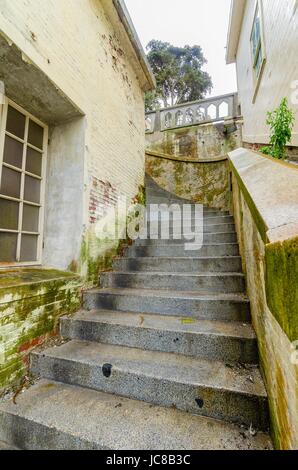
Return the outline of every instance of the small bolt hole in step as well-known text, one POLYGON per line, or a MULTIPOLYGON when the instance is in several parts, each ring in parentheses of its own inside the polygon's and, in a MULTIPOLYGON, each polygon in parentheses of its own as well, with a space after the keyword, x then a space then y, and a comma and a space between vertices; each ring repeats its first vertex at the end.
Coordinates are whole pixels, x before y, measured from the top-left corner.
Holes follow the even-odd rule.
POLYGON ((111 364, 104 364, 102 367, 102 371, 104 376, 107 378, 109 378, 111 376, 112 366, 111 364))
POLYGON ((200 409, 202 409, 204 405, 204 401, 202 399, 198 398, 196 399, 195 400, 200 409))

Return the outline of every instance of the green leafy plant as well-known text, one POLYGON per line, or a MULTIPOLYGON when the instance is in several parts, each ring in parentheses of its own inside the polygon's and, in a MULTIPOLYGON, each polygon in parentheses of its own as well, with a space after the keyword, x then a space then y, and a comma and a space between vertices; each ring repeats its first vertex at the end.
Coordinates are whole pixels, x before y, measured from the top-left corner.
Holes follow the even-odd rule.
POLYGON ((279 107, 272 112, 267 112, 267 125, 270 126, 271 133, 270 140, 270 146, 266 146, 260 149, 262 153, 266 154, 278 159, 284 159, 286 155, 286 146, 291 140, 294 123, 295 120, 293 111, 288 107, 288 103, 287 98, 283 98, 281 102, 279 107))

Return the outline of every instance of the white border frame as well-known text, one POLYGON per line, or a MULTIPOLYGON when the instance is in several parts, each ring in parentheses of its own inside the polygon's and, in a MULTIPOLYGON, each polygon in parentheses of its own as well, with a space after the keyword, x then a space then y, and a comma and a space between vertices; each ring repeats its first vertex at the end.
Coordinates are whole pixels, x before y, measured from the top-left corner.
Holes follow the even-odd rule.
MULTIPOLYGON (((43 237, 44 229, 44 217, 46 182, 47 157, 48 147, 48 126, 7 97, 5 97, 3 105, 0 105, 0 181, 1 181, 4 145, 6 132, 6 126, 8 106, 11 106, 26 116, 25 131, 24 139, 25 143, 23 151, 22 171, 22 175, 24 175, 23 171, 26 164, 26 159, 25 157, 28 144, 27 140, 29 124, 29 119, 36 123, 44 129, 43 144, 42 153, 39 148, 38 150, 42 155, 41 185, 39 224, 39 231, 37 243, 37 260, 32 262, 22 262, 0 263, 0 269, 7 269, 10 267, 41 266, 42 262, 43 237)), ((22 223, 22 211, 24 203, 22 199, 19 210, 19 228, 22 223)), ((20 256, 20 243, 21 237, 18 227, 17 256, 20 256)), ((23 190, 24 180, 24 176, 21 179, 21 195, 23 190)), ((2 230, 7 234, 9 231, 2 230)), ((29 146, 34 149, 34 146, 30 145, 29 146)), ((13 137, 18 140, 14 135, 13 137)))

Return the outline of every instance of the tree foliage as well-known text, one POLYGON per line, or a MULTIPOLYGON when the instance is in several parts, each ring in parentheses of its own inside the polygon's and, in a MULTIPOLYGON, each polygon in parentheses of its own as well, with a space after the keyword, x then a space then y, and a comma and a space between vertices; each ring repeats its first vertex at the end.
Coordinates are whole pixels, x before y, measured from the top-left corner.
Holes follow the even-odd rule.
POLYGON ((266 123, 270 128, 271 133, 270 138, 270 146, 268 146, 261 148, 261 152, 263 153, 279 159, 284 159, 286 154, 286 146, 291 140, 294 123, 294 114, 292 110, 288 108, 288 103, 287 98, 283 98, 278 108, 273 111, 267 113, 267 119, 266 123))
POLYGON ((212 83, 211 78, 208 73, 201 69, 207 62, 200 46, 194 46, 176 47, 166 42, 155 40, 151 40, 147 47, 148 52, 147 56, 157 82, 157 89, 153 92, 149 92, 146 97, 146 106, 147 110, 159 108, 161 104, 164 107, 172 106, 186 102, 193 101, 204 98, 205 94, 212 89, 212 83))

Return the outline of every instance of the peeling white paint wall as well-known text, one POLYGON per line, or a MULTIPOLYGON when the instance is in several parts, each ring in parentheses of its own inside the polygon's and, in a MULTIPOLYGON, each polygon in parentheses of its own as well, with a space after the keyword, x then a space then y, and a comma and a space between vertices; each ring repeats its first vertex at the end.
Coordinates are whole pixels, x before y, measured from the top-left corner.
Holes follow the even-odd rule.
POLYGON ((59 269, 66 269, 74 259, 78 259, 80 252, 80 244, 82 233, 84 190, 84 163, 85 147, 84 143, 85 133, 85 118, 79 118, 65 125, 57 126, 50 130, 48 153, 46 197, 44 239, 43 264, 47 266, 54 266, 59 269))
MULTIPOLYGON (((121 23, 115 32, 104 8, 104 3, 99 0, 17 0, 12 1, 0 0, 0 29, 28 58, 48 76, 76 107, 84 112, 84 132, 77 121, 52 129, 49 153, 44 250, 44 263, 59 268, 67 268, 72 260, 76 260, 78 255, 79 235, 89 227, 90 186, 94 178, 112 186, 118 194, 126 195, 130 200, 137 192, 139 184, 143 182, 144 170, 144 95, 136 72, 138 65, 134 52, 121 23)), ((20 74, 20 88, 23 79, 20 74)))
POLYGON ((269 143, 269 130, 266 124, 266 113, 275 109, 280 103, 283 97, 287 97, 296 117, 296 121, 291 145, 298 146, 298 21, 297 0, 262 0, 264 41, 265 45, 265 54, 267 58, 255 103, 253 103, 254 86, 251 47, 250 40, 256 4, 254 0, 247 0, 236 60, 239 96, 244 119, 243 140, 250 143, 269 143), (296 95, 292 88, 296 84, 296 95), (296 104, 292 99, 295 94, 296 104))

